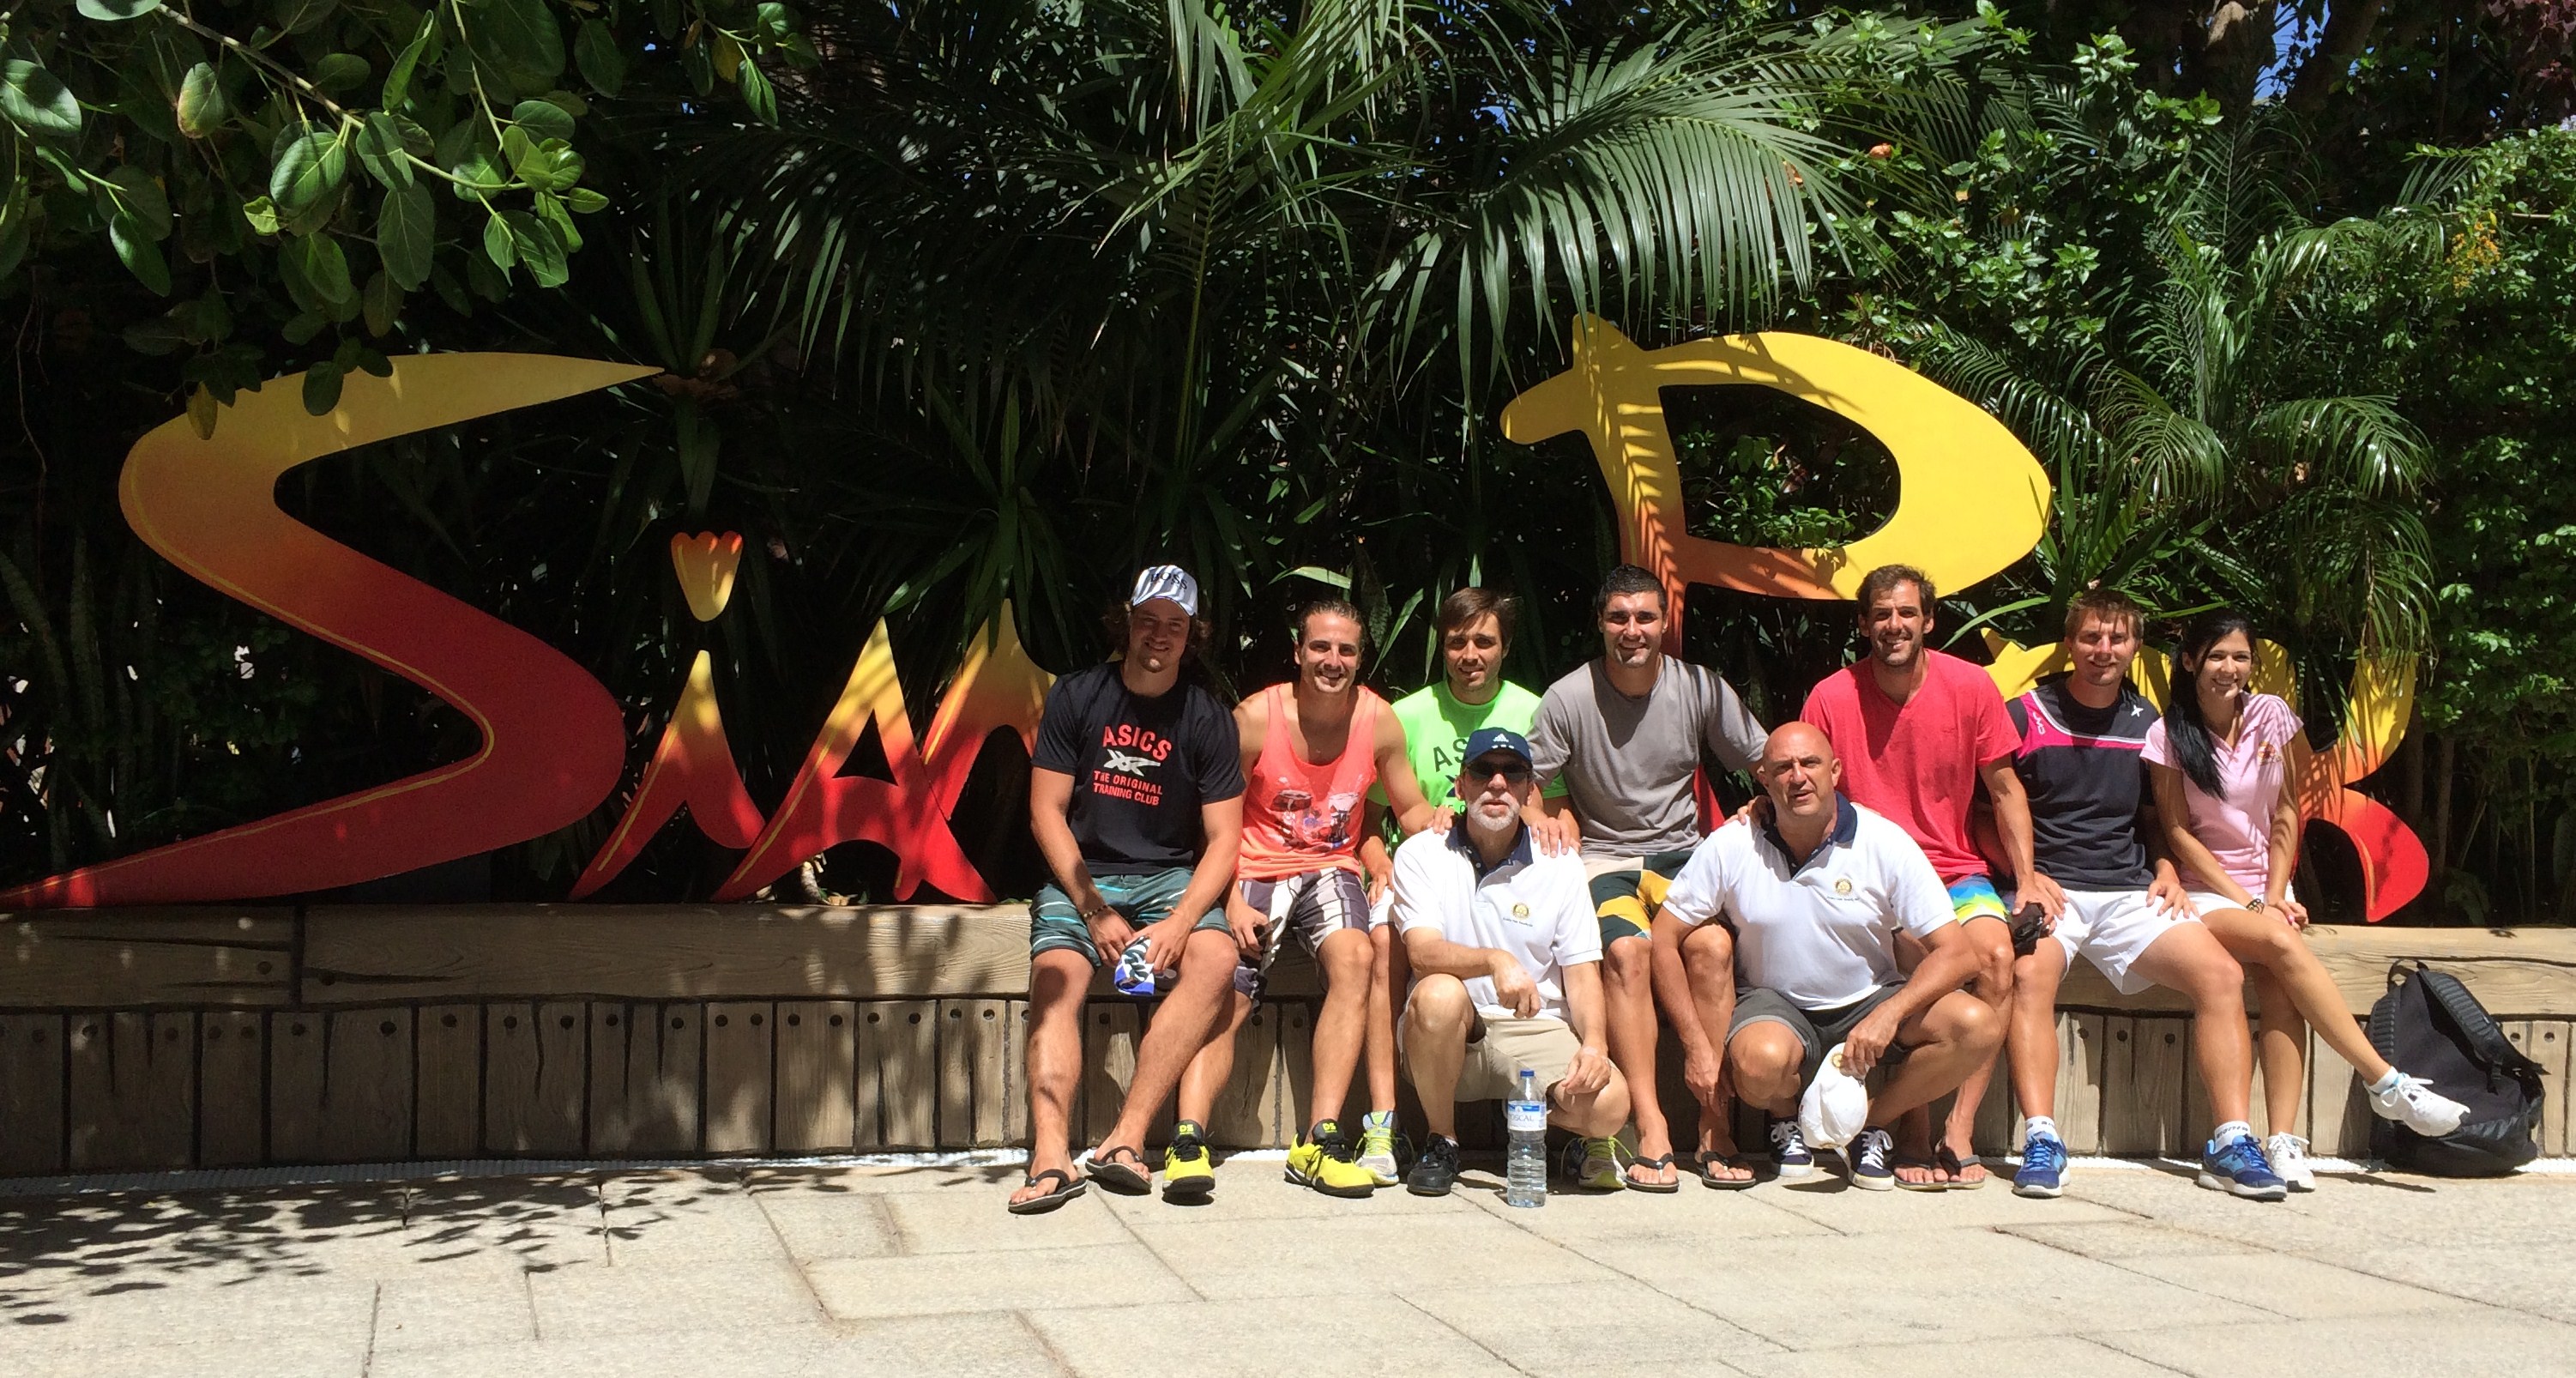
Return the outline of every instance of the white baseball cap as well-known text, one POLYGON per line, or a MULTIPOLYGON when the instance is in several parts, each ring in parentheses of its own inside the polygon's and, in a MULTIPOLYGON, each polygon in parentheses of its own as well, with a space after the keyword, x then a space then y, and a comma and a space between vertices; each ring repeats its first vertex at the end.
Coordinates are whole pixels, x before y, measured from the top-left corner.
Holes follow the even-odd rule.
POLYGON ((1805 1091, 1798 1115, 1799 1132, 1810 1146, 1836 1149, 1855 1140, 1867 1125, 1869 1098, 1865 1085, 1842 1068, 1844 1045, 1836 1044, 1824 1057, 1822 1066, 1805 1091))
POLYGON ((1158 565, 1141 570, 1138 575, 1128 605, 1133 608, 1157 597, 1175 602, 1188 616, 1197 617, 1199 610, 1199 586, 1191 575, 1176 565, 1158 565))

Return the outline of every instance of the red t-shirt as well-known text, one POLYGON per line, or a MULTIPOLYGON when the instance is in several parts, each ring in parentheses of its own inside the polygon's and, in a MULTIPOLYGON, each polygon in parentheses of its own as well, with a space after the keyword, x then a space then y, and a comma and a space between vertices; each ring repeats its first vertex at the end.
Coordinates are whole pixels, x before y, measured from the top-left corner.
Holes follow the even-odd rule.
POLYGON ((1850 799, 1895 821, 1920 845, 1945 884, 1989 871, 1971 836, 1970 813, 1982 765, 2014 755, 2020 743, 1999 691, 1983 667, 1926 647, 1927 674, 1921 687, 1901 708, 1880 689, 1866 660, 1826 677, 1811 690, 1799 718, 1823 731, 1843 763, 1842 792, 1850 799))

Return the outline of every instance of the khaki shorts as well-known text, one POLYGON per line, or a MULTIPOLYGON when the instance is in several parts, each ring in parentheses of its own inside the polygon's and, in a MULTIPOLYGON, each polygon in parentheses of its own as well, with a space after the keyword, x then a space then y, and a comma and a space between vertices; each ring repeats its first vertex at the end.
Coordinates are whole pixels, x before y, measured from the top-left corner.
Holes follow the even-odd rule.
POLYGON ((1455 1098, 1460 1102, 1507 1099, 1517 1094, 1520 1072, 1525 1068, 1534 1072, 1543 1099, 1566 1074, 1581 1045, 1568 1024, 1556 1018, 1488 1018, 1481 1015, 1469 1036, 1455 1098))

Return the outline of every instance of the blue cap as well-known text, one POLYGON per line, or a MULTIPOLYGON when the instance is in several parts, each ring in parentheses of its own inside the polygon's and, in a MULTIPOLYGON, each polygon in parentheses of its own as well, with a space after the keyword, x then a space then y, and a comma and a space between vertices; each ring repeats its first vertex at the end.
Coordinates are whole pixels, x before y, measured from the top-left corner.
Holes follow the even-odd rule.
POLYGON ((1487 727, 1474 732, 1467 740, 1462 765, 1471 764, 1492 751, 1505 751, 1517 756, 1526 764, 1532 760, 1531 749, 1528 742, 1521 734, 1499 727, 1487 727))

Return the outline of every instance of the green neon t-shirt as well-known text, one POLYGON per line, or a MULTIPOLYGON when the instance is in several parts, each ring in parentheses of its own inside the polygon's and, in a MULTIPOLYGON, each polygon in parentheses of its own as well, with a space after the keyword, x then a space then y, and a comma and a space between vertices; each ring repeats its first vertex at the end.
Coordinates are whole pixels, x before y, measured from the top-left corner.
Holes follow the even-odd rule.
MULTIPOLYGON (((1430 803, 1441 807, 1455 802, 1455 778, 1462 765, 1466 739, 1484 727, 1500 727, 1527 736, 1541 702, 1539 696, 1516 684, 1503 682, 1495 696, 1483 705, 1468 705, 1455 700, 1442 681, 1395 701, 1390 707, 1405 731, 1408 757, 1417 779, 1430 803)), ((1382 786, 1373 786, 1369 798, 1380 805, 1389 802, 1382 786)), ((1562 779, 1551 783, 1547 793, 1561 796, 1567 789, 1562 779)))

